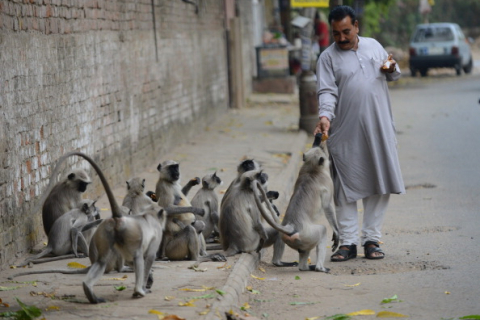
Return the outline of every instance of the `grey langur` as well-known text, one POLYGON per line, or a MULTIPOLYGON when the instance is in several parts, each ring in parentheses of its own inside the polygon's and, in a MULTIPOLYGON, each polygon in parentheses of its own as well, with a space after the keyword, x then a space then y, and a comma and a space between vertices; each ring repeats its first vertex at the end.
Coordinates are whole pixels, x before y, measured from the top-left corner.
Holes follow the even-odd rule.
POLYGON ((127 181, 126 180, 127 188, 127 194, 124 199, 122 205, 130 209, 131 210, 131 214, 135 215, 140 214, 153 208, 155 204, 149 196, 144 193, 145 185, 145 179, 134 177, 127 181))
MULTIPOLYGON (((329 153, 325 142, 321 142, 321 134, 318 134, 311 149, 306 152, 303 157, 304 162, 297 178, 291 198, 281 225, 275 219, 271 219, 272 215, 265 211, 261 212, 267 222, 282 234, 282 240, 290 247, 299 252, 299 270, 304 271, 309 270, 323 272, 329 271, 324 265, 326 250, 327 234, 326 227, 317 223, 323 211, 333 231, 333 241, 332 252, 338 245, 338 228, 333 200, 333 184, 330 173, 329 153), (309 254, 314 248, 316 252, 316 264, 308 266, 308 260, 309 254)), ((262 187, 257 182, 252 187, 264 194, 262 187)), ((260 203, 261 199, 256 197, 256 202, 260 203)), ((269 207, 271 213, 273 209, 269 207)))
MULTIPOLYGON (((55 220, 65 213, 77 207, 78 202, 81 200, 81 195, 86 191, 87 185, 91 183, 91 180, 85 170, 81 169, 75 169, 65 178, 54 186, 50 193, 43 193, 48 195, 46 198, 44 204, 43 199, 39 202, 43 204, 42 215, 44 230, 48 236, 55 220)), ((55 174, 51 176, 55 179, 55 174)))
POLYGON ((40 253, 26 260, 21 266, 31 263, 39 263, 43 261, 36 260, 50 254, 57 256, 57 260, 64 258, 69 258, 72 256, 64 256, 73 252, 75 257, 79 257, 77 250, 77 245, 86 257, 89 253, 88 246, 88 242, 85 238, 83 232, 96 227, 102 220, 95 220, 99 215, 94 201, 86 199, 80 201, 77 208, 69 211, 58 218, 53 225, 48 236, 48 243, 46 248, 40 253))
MULTIPOLYGON (((225 261, 224 257, 220 255, 206 255, 205 242, 202 232, 205 225, 202 220, 197 220, 196 216, 192 211, 174 216, 169 216, 167 219, 164 236, 160 250, 160 257, 172 260, 182 260, 186 259, 196 261, 196 265, 201 262, 206 261, 211 259, 215 261, 225 261)), ((180 178, 179 164, 172 160, 167 160, 157 166, 159 173, 159 178, 156 185, 155 193, 158 199, 158 204, 163 207, 169 207, 173 206, 180 207, 192 207, 184 192, 189 191, 193 182, 198 184, 200 179, 193 179, 182 189, 179 182, 180 178)), ((202 208, 202 215, 205 213, 202 208)))
MULTIPOLYGON (((222 203, 219 223, 220 239, 222 246, 226 256, 230 256, 244 252, 259 252, 263 248, 274 245, 274 250, 272 263, 277 266, 291 266, 298 265, 294 262, 290 263, 280 261, 284 251, 284 244, 281 240, 278 231, 271 227, 263 221, 260 211, 265 209, 262 201, 256 203, 256 197, 255 190, 251 187, 253 182, 257 182, 261 185, 265 184, 268 176, 260 170, 251 170, 242 174, 238 183, 231 185, 230 194, 222 203)), ((278 219, 275 213, 273 219, 278 219)), ((266 203, 271 204, 267 200, 266 203)), ((265 201, 266 195, 263 200, 265 201)))
POLYGON ((205 227, 202 232, 204 237, 207 241, 214 232, 218 235, 219 207, 219 202, 218 197, 214 189, 222 184, 222 180, 217 176, 216 171, 215 173, 206 175, 202 178, 202 188, 198 190, 194 197, 192 198, 191 202, 192 206, 202 208, 206 211, 203 217, 199 217, 197 218, 205 223, 205 227))

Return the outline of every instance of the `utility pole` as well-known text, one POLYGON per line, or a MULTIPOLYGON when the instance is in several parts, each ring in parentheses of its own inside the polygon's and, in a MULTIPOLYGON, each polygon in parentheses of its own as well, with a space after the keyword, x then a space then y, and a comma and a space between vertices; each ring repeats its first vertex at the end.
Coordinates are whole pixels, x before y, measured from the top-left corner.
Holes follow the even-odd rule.
POLYGON ((299 103, 300 111, 299 128, 304 130, 308 133, 312 134, 318 121, 318 106, 316 90, 316 76, 312 69, 312 38, 314 27, 315 8, 305 8, 301 11, 303 16, 310 19, 310 22, 301 30, 302 48, 302 57, 301 62, 302 72, 300 76, 299 87, 299 103))

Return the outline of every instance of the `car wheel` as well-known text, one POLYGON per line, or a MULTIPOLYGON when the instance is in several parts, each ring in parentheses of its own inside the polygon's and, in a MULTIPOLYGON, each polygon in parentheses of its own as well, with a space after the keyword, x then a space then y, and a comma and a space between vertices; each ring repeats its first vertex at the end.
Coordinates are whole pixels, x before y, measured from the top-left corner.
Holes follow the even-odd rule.
POLYGON ((414 77, 416 76, 416 71, 418 71, 414 68, 410 68, 411 76, 414 77))
POLYGON ((419 70, 421 77, 426 77, 427 75, 428 69, 424 68, 423 68, 419 70))
POLYGON ((471 73, 473 68, 473 62, 472 57, 471 57, 467 65, 463 67, 463 71, 467 74, 471 73))
POLYGON ((462 68, 460 64, 459 64, 455 66, 456 75, 459 76, 461 75, 462 68))

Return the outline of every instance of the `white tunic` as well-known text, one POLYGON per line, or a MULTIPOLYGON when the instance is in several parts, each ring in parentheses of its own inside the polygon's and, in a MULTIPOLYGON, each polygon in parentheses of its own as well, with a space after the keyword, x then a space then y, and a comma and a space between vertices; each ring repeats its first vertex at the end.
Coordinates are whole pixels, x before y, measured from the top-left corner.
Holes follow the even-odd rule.
POLYGON ((399 79, 401 74, 398 64, 397 71, 390 74, 381 72, 381 65, 388 55, 384 48, 376 40, 371 38, 359 37, 358 50, 342 50, 334 43, 323 52, 317 62, 317 92, 319 104, 319 116, 325 116, 331 120, 328 145, 332 160, 336 199, 342 188, 349 203, 375 194, 405 193, 397 152, 397 144, 387 82, 399 79))

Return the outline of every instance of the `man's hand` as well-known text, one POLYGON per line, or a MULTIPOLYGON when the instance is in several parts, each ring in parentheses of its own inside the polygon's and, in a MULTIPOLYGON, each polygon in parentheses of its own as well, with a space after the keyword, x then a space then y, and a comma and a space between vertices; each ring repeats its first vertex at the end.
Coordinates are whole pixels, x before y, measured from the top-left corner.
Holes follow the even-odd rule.
POLYGON ((324 116, 322 116, 318 122, 314 131, 313 135, 316 135, 317 133, 321 133, 328 136, 328 132, 330 127, 330 122, 328 118, 324 116))
POLYGON ((388 68, 385 68, 385 64, 381 67, 381 71, 387 73, 393 73, 396 69, 396 61, 392 58, 392 54, 390 54, 387 59, 386 62, 388 66, 388 68))

